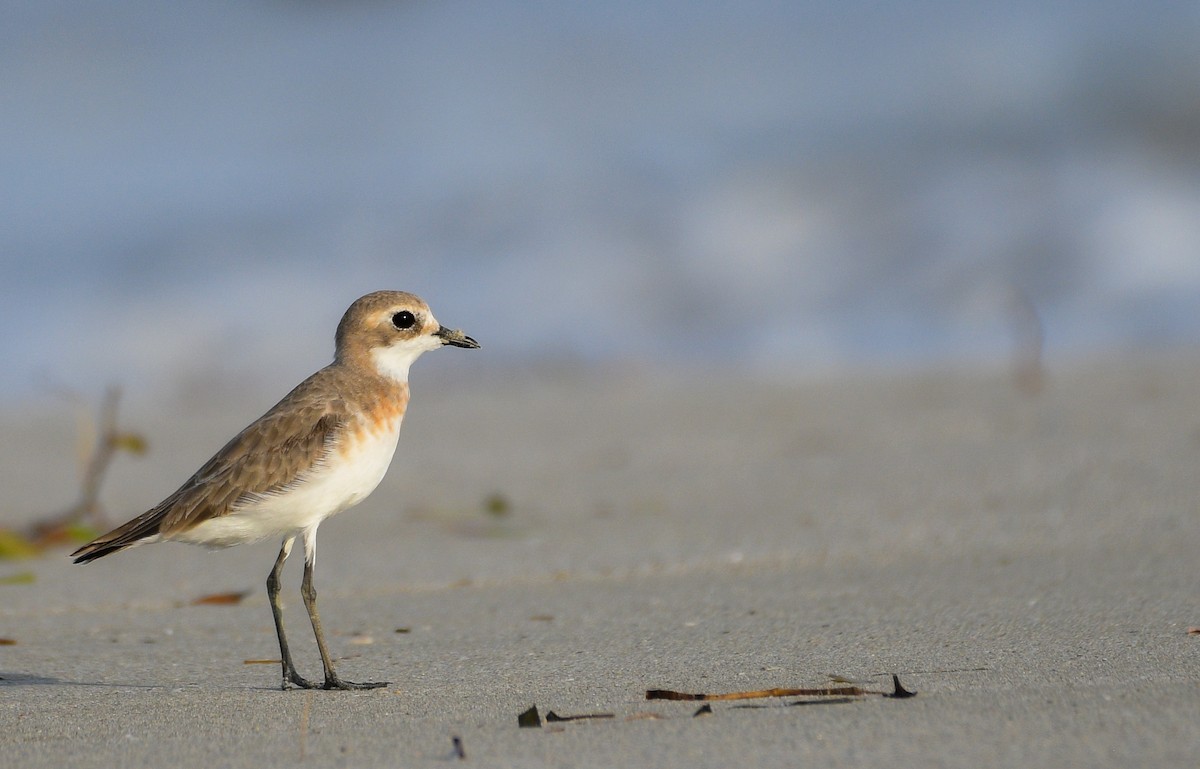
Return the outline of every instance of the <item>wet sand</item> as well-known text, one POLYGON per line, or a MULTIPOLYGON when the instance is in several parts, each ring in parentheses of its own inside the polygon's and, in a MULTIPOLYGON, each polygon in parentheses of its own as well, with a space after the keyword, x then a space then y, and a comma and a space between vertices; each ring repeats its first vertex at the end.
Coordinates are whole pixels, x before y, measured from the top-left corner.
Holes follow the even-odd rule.
MULTIPOLYGON (((1041 394, 1023 393, 1004 371, 853 372, 798 379, 700 375, 649 369, 437 372, 433 361, 421 361, 397 458, 382 486, 367 502, 321 527, 317 578, 323 619, 345 678, 391 680, 387 689, 358 693, 278 691, 278 653, 263 586, 277 543, 214 551, 160 543, 76 567, 60 552, 29 561, 0 561, 0 577, 30 571, 33 583, 0 586, 0 666, 0 754, 13 766, 379 766, 443 765, 459 736, 468 761, 487 766, 988 765, 1107 766, 1187 764, 1200 750, 1200 639, 1196 553, 1200 544, 1200 355, 1177 355, 1051 367, 1041 394), (710 692, 828 685, 833 674, 885 692, 894 673, 919 696, 796 704, 801 698, 712 703, 712 715, 693 719, 697 702, 645 702, 646 689, 710 692), (517 715, 535 703, 543 714, 613 714, 613 718, 518 729, 517 715), (249 590, 237 605, 189 605, 198 596, 249 590)), ((123 420, 150 440, 150 455, 116 462, 102 498, 120 521, 155 503, 281 393, 247 390, 126 401, 123 420)), ((62 406, 47 402, 3 411, 4 522, 14 526, 73 500, 75 420, 62 406)), ((284 574, 287 618, 303 673, 318 676, 319 664, 298 595, 299 563, 284 574)))

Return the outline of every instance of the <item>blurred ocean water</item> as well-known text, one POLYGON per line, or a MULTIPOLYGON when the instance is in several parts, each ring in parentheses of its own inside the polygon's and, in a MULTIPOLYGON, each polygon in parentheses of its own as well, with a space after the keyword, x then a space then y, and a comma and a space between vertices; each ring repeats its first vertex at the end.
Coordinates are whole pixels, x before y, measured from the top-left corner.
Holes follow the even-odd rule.
POLYGON ((624 360, 800 370, 842 364, 1004 359, 1035 317, 1049 358, 1151 346, 1195 345, 1200 331, 1200 5, 1181 2, 768 2, 506 3, 471 0, 440 2, 12 2, 0 5, 0 317, 4 324, 0 396, 9 398, 61 386, 90 391, 109 381, 136 388, 257 371, 285 386, 330 358, 334 325, 347 303, 366 291, 389 286, 422 293, 444 323, 469 329, 495 362, 624 360))

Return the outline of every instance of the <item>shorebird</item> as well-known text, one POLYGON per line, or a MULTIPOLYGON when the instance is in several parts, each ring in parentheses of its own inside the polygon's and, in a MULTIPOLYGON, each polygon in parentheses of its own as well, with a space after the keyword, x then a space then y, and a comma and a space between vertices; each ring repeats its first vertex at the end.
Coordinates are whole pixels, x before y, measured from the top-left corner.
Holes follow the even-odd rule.
POLYGON ((234 437, 177 490, 153 508, 71 553, 80 564, 138 545, 161 541, 175 541, 221 548, 279 536, 283 541, 266 585, 282 659, 282 688, 365 689, 387 686, 387 682, 357 683, 341 679, 335 671, 318 615, 313 577, 316 553, 316 533, 321 521, 362 501, 378 486, 391 462, 409 397, 408 374, 411 363, 425 351, 448 345, 478 349, 479 344, 461 331, 442 327, 419 296, 397 291, 380 291, 360 297, 347 310, 337 327, 335 361, 302 382, 266 413, 234 437), (298 536, 305 554, 301 593, 309 616, 324 669, 324 683, 312 682, 299 674, 288 648, 279 598, 282 569, 298 536))

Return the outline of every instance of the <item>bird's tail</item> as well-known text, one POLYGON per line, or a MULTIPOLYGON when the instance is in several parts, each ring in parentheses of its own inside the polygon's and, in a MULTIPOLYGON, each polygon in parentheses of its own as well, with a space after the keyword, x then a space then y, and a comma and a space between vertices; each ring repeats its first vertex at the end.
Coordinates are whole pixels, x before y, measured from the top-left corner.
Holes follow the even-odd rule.
POLYGON ((160 512, 156 509, 147 512, 86 544, 71 554, 75 563, 85 563, 147 541, 153 541, 158 538, 161 519, 160 512))

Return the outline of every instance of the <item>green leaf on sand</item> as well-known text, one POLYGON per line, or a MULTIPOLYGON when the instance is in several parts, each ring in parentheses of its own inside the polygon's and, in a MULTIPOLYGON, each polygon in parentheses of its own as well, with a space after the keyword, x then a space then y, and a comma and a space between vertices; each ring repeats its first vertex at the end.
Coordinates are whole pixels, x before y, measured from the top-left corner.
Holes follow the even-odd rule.
POLYGON ((26 537, 12 530, 0 528, 0 559, 18 559, 36 557, 40 552, 40 548, 26 537))
POLYGON ((130 433, 119 433, 113 436, 113 444, 114 448, 125 451, 138 456, 144 455, 148 449, 148 444, 144 437, 136 433, 130 433))

